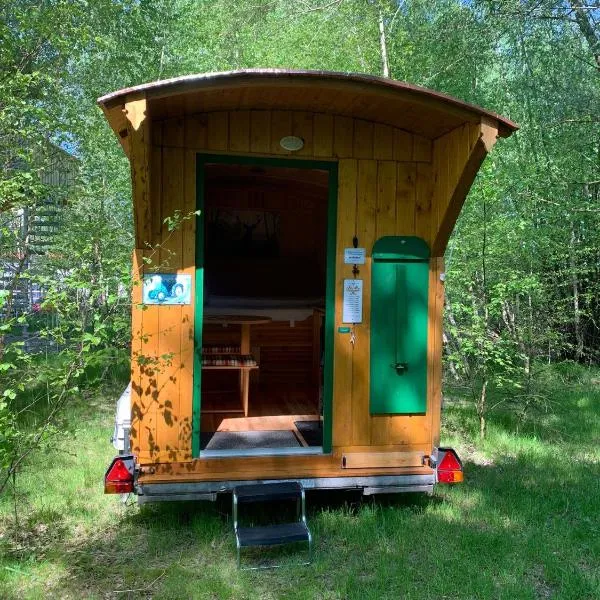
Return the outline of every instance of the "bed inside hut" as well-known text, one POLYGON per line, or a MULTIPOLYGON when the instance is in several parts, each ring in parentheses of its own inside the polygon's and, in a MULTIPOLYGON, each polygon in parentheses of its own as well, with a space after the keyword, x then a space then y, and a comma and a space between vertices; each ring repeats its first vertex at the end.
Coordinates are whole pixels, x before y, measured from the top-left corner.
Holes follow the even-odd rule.
POLYGON ((323 325, 325 312, 328 172, 315 169, 224 162, 203 165, 204 265, 201 402, 201 452, 206 456, 279 450, 285 454, 322 451, 322 395, 324 344, 323 325))

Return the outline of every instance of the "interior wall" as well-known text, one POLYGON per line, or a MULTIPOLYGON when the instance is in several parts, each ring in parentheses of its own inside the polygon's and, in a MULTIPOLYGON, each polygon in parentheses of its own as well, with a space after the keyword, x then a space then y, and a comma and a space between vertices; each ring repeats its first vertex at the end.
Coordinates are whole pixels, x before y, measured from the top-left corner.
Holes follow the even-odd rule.
POLYGON ((325 290, 328 188, 326 172, 270 167, 253 168, 248 165, 205 165, 204 221, 205 225, 205 287, 209 294, 241 296, 325 297, 325 290))
MULTIPOLYGON (((440 399, 441 313, 443 294, 439 278, 443 265, 440 259, 431 260, 428 410, 425 416, 369 416, 369 382, 370 252, 376 239, 385 235, 418 235, 432 245, 439 223, 435 192, 437 177, 432 141, 388 126, 345 117, 313 113, 256 110, 208 113, 153 122, 150 166, 152 245, 161 244, 160 249, 137 251, 137 265, 147 272, 151 265, 140 263, 144 260, 163 271, 194 273, 195 219, 184 220, 182 227, 171 232, 163 220, 178 210, 185 216, 196 210, 195 165, 197 152, 337 160, 339 166, 334 353, 333 430, 334 453, 351 447, 357 450, 393 445, 429 451, 440 420, 436 414, 440 399), (356 344, 350 344, 350 336, 336 333, 341 323, 342 279, 352 277, 352 266, 343 264, 344 247, 351 247, 354 235, 367 251, 367 263, 359 268, 365 291, 362 323, 356 326, 356 344), (286 135, 298 135, 306 141, 303 149, 292 154, 280 148, 279 139, 286 135)), ((133 310, 134 358, 131 378, 134 382, 133 405, 133 446, 141 461, 185 461, 191 459, 193 327, 193 306, 173 307, 148 307, 133 310), (136 356, 171 357, 166 369, 137 365, 136 356)))

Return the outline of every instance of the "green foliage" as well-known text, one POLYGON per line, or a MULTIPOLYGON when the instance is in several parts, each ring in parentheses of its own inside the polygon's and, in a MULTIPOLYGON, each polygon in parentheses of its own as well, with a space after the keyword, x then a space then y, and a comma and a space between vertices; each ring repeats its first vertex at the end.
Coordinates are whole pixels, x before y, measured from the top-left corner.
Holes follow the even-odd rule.
POLYGON ((66 431, 70 425, 64 420, 64 407, 80 395, 82 384, 90 385, 85 376, 86 371, 111 349, 126 348, 129 342, 130 278, 127 258, 129 254, 128 241, 113 225, 104 207, 107 200, 101 196, 99 202, 83 188, 75 188, 87 202, 74 203, 66 213, 60 230, 46 254, 44 262, 32 274, 25 271, 20 275, 44 290, 44 298, 38 312, 5 318, 2 325, 8 335, 21 325, 26 325, 53 350, 48 356, 34 356, 24 350, 22 341, 13 341, 5 336, 1 352, 1 379, 4 389, 4 402, 0 412, 5 433, 0 442, 0 491, 29 454, 56 438, 57 430, 66 431), (41 404, 46 407, 40 420, 33 422, 23 417, 41 404), (39 318, 41 313, 52 317, 44 321, 39 318))
MULTIPOLYGON (((0 296, 1 465, 5 474, 14 461, 50 435, 60 409, 93 382, 86 375, 112 351, 126 351, 129 343, 129 259, 133 244, 128 163, 94 100, 103 93, 146 81, 198 72, 253 67, 284 67, 382 73, 384 42, 390 76, 444 91, 503 113, 520 123, 521 131, 498 146, 475 183, 447 252, 446 364, 451 381, 469 386, 480 420, 487 416, 486 393, 494 406, 513 398, 536 399, 536 381, 544 377, 543 363, 566 359, 574 364, 597 363, 600 314, 599 240, 600 152, 597 11, 578 2, 421 0, 317 0, 310 2, 259 0, 234 5, 224 0, 44 0, 20 0, 0 3, 0 257, 16 265, 0 296), (14 215, 23 210, 35 215, 48 199, 61 208, 61 230, 34 270, 27 267, 33 245, 14 228, 14 215), (52 167, 54 143, 77 157, 78 175, 67 190, 47 183, 45 175, 52 167), (41 311, 22 314, 15 307, 15 291, 26 280, 45 290, 41 311), (24 330, 35 332, 56 350, 44 366, 17 341, 24 330), (26 402, 46 403, 51 420, 24 424, 21 403, 30 387, 38 392, 26 402)), ((176 213, 166 221, 169 229, 177 228, 186 217, 176 213)))
POLYGON ((166 224, 169 232, 172 232, 176 230, 181 227, 184 222, 194 218, 200 214, 200 211, 195 211, 184 215, 180 210, 176 210, 172 216, 167 216, 164 220, 164 224, 166 224))

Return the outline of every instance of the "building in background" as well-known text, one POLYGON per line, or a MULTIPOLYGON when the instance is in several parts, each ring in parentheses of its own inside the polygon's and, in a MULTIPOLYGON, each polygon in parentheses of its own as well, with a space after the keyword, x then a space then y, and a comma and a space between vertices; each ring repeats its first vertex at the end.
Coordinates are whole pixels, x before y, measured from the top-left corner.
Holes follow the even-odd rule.
MULTIPOLYGON (((0 291, 9 298, 2 310, 2 317, 16 316, 38 312, 43 299, 43 290, 35 280, 60 228, 62 210, 70 190, 73 186, 78 167, 77 159, 58 146, 48 143, 43 154, 39 159, 40 167, 39 176, 41 184, 47 189, 40 199, 24 203, 20 206, 5 206, 0 209, 0 291)), ((34 350, 38 345, 25 326, 21 334, 25 341, 28 350, 34 350)))

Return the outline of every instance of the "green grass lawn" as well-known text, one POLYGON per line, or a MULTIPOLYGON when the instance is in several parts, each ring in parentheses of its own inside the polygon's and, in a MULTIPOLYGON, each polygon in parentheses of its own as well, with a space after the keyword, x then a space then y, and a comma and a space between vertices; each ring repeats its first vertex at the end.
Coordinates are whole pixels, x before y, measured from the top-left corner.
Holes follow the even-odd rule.
POLYGON ((0 501, 0 598, 332 598, 382 599, 501 598, 511 599, 600 598, 600 384, 590 376, 567 383, 552 379, 548 410, 537 409, 519 422, 506 409, 490 415, 488 440, 480 444, 476 438, 477 423, 469 406, 461 402, 449 403, 444 412, 444 442, 459 449, 465 461, 466 483, 452 487, 439 486, 433 497, 410 495, 361 500, 350 494, 309 494, 309 522, 315 538, 315 561, 310 567, 294 566, 293 561, 303 557, 302 552, 281 554, 287 568, 255 572, 237 570, 228 498, 216 503, 190 503, 139 507, 102 494, 102 475, 113 454, 110 439, 117 388, 92 396, 72 410, 80 425, 61 442, 60 450, 39 455, 20 477, 17 490, 18 526, 14 526, 14 499, 7 493, 0 501))

